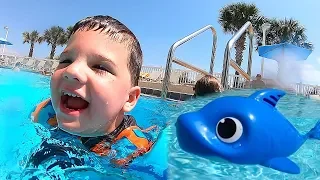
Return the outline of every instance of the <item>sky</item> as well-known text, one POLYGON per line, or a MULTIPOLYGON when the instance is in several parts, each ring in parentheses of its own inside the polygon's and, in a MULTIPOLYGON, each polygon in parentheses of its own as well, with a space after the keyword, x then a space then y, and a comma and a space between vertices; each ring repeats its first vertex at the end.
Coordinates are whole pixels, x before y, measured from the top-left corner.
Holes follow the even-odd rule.
MULTIPOLYGON (((108 1, 104 0, 86 1, 80 0, 76 1, 66 0, 45 1, 31 0, 25 1, 17 0, 5 1, 1 0, 0 13, 0 27, 8 26, 9 28, 8 40, 14 44, 6 49, 6 52, 16 53, 21 56, 27 56, 30 48, 30 44, 23 44, 22 32, 36 30, 41 33, 46 29, 52 26, 57 25, 65 28, 88 16, 97 15, 109 15, 121 21, 133 31, 140 41, 144 55, 144 66, 160 66, 165 67, 170 46, 178 40, 199 29, 209 24, 213 26, 217 33, 217 46, 214 70, 216 72, 221 72, 225 48, 228 41, 233 36, 223 32, 221 27, 218 22, 219 10, 228 4, 241 1, 229 0, 205 0, 193 1, 189 0, 133 1, 108 1)), ((308 38, 314 45, 314 50, 306 61, 302 61, 289 63, 285 69, 286 78, 309 84, 320 84, 320 38, 317 36, 320 31, 320 27, 315 21, 315 12, 319 12, 320 1, 316 0, 307 0, 303 1, 295 0, 256 0, 254 1, 242 1, 240 2, 254 3, 259 9, 261 14, 271 18, 293 18, 297 20, 307 29, 306 34, 308 38)), ((178 47, 175 52, 175 56, 189 63, 208 71, 210 60, 212 44, 212 35, 210 31, 206 31, 190 41, 178 47)), ((264 76, 270 78, 275 77, 277 70, 277 63, 273 60, 265 59, 264 76)), ((45 58, 49 56, 51 47, 44 43, 35 45, 34 53, 34 57, 39 58, 45 58)), ((261 58, 255 50, 253 53, 252 76, 260 72, 261 58)), ((247 62, 248 48, 244 55, 245 59, 242 65, 243 69, 247 70, 247 62)), ((2 28, 0 28, 0 37, 5 37, 6 31, 2 28)), ((56 55, 60 54, 64 47, 58 47, 56 55)), ((229 73, 234 73, 231 67, 229 73)), ((173 68, 181 68, 178 65, 173 68)), ((234 58, 234 49, 232 55, 234 58)))

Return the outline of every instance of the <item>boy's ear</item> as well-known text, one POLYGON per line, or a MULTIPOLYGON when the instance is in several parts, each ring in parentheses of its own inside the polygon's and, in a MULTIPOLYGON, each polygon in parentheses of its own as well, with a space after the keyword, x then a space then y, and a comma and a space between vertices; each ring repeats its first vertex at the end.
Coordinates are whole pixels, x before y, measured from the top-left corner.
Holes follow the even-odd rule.
POLYGON ((123 110, 124 112, 128 112, 132 110, 135 106, 140 96, 141 92, 141 90, 139 86, 136 86, 131 88, 129 93, 129 97, 127 101, 124 105, 123 110))

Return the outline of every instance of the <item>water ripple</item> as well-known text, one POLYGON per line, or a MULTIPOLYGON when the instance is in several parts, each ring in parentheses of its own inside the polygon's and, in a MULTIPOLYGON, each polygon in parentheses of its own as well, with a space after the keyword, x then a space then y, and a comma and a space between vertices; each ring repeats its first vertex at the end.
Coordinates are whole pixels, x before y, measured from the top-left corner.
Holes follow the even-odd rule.
MULTIPOLYGON (((243 90, 231 90, 210 97, 194 99, 186 102, 170 102, 152 98, 144 97, 139 101, 134 111, 138 114, 138 121, 145 122, 146 126, 151 123, 156 123, 154 118, 160 115, 165 117, 167 122, 171 123, 167 129, 169 154, 168 165, 168 174, 171 179, 184 179, 182 180, 197 179, 205 180, 220 179, 224 180, 236 179, 269 180, 273 179, 281 180, 320 179, 320 172, 319 168, 320 164, 320 141, 309 140, 294 154, 290 158, 300 166, 301 170, 301 174, 297 175, 292 175, 283 173, 258 165, 240 165, 229 163, 218 158, 209 160, 182 151, 178 144, 176 137, 174 123, 179 115, 186 112, 198 110, 213 99, 222 96, 229 95, 227 96, 237 95, 246 96, 250 95, 253 91, 243 90), (152 111, 157 111, 153 113, 148 113, 152 111)), ((1 73, 0 92, 2 95, 0 98, 0 115, 9 115, 1 118, 7 121, 0 122, 0 128, 6 130, 1 133, 1 137, 11 137, 12 141, 5 141, 5 149, 0 146, 0 151, 5 153, 0 153, 0 174, 6 174, 9 167, 17 172, 21 171, 19 164, 23 166, 25 159, 21 158, 27 155, 30 148, 35 146, 41 140, 40 136, 46 136, 46 134, 37 134, 36 128, 25 122, 26 118, 29 122, 29 113, 35 105, 50 96, 49 86, 50 78, 42 76, 38 74, 32 74, 23 72, 15 73, 0 68, 1 73), (4 79, 3 74, 11 77, 4 79), (23 92, 17 87, 24 87, 23 92), (7 131, 14 128, 14 132, 7 131), (16 85, 18 81, 20 85, 16 85)), ((319 118, 320 110, 320 101, 312 100, 301 96, 285 95, 279 102, 277 106, 279 110, 302 134, 308 132, 315 124, 319 118)), ((117 179, 139 179, 140 177, 127 174, 124 172, 117 175, 117 179)), ((87 175, 70 172, 70 174, 75 176, 74 179, 88 179, 87 175)), ((115 176, 109 172, 104 174, 103 178, 108 179, 110 175, 115 176)), ((12 177, 17 177, 18 174, 12 173, 12 177)))

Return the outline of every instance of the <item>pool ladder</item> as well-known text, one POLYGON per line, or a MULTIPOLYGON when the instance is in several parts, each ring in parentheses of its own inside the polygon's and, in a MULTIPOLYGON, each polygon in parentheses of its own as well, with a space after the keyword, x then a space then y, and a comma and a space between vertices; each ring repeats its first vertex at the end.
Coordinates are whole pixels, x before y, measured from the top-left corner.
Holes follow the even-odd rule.
MULTIPOLYGON (((165 99, 167 98, 168 88, 170 84, 170 78, 172 67, 173 62, 180 65, 199 73, 205 74, 209 74, 213 75, 214 63, 215 56, 216 50, 217 35, 215 30, 212 25, 208 25, 204 27, 181 39, 175 42, 170 48, 168 53, 167 60, 163 82, 162 87, 161 97, 165 99), (187 42, 202 33, 210 29, 213 35, 213 39, 212 52, 209 73, 203 70, 181 60, 175 58, 174 53, 177 48, 181 45, 187 42)), ((251 76, 252 57, 253 43, 253 35, 254 37, 253 28, 251 22, 246 22, 241 28, 228 42, 225 49, 222 74, 221 82, 222 86, 226 89, 228 88, 228 77, 230 62, 233 68, 238 68, 239 73, 247 77, 251 76), (240 67, 235 66, 235 63, 231 59, 230 54, 231 50, 235 43, 241 36, 242 34, 247 32, 248 29, 249 45, 248 67, 246 75, 244 75, 244 70, 240 67)))

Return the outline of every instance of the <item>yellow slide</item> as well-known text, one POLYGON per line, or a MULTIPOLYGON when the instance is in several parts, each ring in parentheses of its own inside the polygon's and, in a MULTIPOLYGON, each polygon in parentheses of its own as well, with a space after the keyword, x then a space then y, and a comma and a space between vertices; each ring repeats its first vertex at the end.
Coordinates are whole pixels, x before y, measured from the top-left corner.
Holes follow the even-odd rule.
POLYGON ((250 80, 250 76, 240 67, 239 66, 234 60, 230 60, 230 64, 238 73, 239 71, 240 76, 241 75, 249 81, 250 80))

